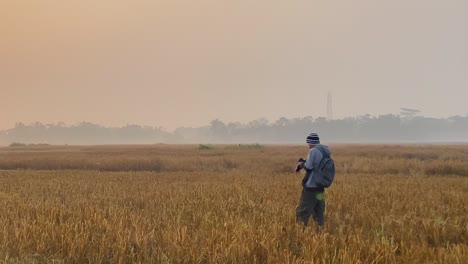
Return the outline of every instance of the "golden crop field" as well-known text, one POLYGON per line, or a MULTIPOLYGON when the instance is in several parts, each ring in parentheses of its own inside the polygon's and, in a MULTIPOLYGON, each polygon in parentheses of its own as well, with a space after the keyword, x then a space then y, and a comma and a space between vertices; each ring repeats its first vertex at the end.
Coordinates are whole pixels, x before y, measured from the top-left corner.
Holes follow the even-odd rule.
POLYGON ((326 200, 325 227, 319 234, 313 227, 304 228, 295 222, 295 208, 300 197, 302 174, 293 173, 297 158, 307 155, 307 146, 221 146, 196 146, 154 145, 150 146, 38 147, 0 148, 0 263, 467 263, 468 255, 468 145, 339 145, 331 146, 337 169, 336 181, 325 193, 326 200))

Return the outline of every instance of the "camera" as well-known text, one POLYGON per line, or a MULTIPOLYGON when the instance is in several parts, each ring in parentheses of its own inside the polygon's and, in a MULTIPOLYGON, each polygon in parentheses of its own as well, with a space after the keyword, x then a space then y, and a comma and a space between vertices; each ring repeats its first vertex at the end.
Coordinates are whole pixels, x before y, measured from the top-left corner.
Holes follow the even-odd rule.
POLYGON ((302 168, 303 170, 304 164, 307 161, 301 157, 301 158, 298 159, 298 163, 295 170, 296 173, 300 171, 302 168))

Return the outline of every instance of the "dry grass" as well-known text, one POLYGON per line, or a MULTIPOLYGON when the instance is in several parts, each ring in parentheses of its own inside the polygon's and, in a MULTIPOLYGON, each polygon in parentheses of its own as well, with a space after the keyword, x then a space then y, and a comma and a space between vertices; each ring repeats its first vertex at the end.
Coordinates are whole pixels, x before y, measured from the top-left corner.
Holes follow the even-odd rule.
POLYGON ((294 222, 294 210, 299 197, 301 176, 291 173, 298 157, 306 155, 305 147, 268 147, 257 149, 245 149, 222 145, 208 150, 198 150, 197 146, 162 146, 60 147, 9 148, 0 150, 0 168, 8 171, 0 171, 0 263, 89 263, 464 263, 468 256, 468 146, 332 146, 338 170, 336 182, 326 193, 327 210, 325 231, 317 235, 312 227, 305 230, 294 222))

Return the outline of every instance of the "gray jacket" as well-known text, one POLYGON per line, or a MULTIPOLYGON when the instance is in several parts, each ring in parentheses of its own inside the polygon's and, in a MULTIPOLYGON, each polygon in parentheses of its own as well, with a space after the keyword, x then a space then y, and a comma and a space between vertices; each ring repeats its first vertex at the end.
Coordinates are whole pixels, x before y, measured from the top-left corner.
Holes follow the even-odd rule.
POLYGON ((317 185, 314 177, 321 161, 323 157, 322 152, 318 149, 321 149, 325 154, 331 155, 331 152, 327 145, 317 145, 309 151, 306 161, 304 165, 304 169, 306 170, 306 174, 303 182, 304 186, 303 187, 309 190, 314 191, 322 191, 325 189, 322 187, 317 185))

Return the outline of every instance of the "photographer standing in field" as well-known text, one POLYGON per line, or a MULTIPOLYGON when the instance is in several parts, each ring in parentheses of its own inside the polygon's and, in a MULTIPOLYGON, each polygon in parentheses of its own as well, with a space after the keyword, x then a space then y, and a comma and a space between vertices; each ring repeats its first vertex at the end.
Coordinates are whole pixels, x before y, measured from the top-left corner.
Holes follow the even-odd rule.
POLYGON ((306 160, 300 158, 295 172, 299 172, 303 168, 306 172, 302 182, 303 190, 296 211, 296 222, 302 222, 306 227, 308 224, 310 216, 312 216, 317 225, 319 230, 324 226, 324 217, 325 205, 324 192, 325 188, 329 187, 333 181, 334 175, 334 161, 330 158, 331 152, 327 146, 320 144, 320 140, 318 134, 312 131, 305 140, 309 148, 309 152, 306 160))

